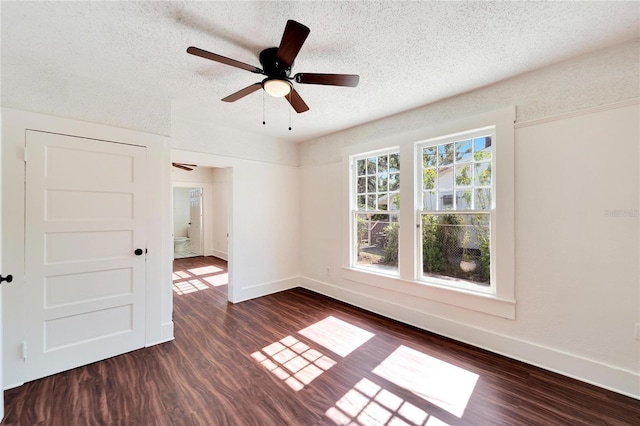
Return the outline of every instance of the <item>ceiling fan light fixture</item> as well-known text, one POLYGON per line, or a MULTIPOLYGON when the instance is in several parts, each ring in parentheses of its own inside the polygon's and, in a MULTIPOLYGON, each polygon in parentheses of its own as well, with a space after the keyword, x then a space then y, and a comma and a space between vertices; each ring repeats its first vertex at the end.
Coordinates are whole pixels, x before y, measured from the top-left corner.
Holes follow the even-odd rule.
POLYGON ((275 78, 267 79, 263 82, 263 87, 266 92, 270 95, 274 97, 283 97, 288 95, 292 91, 292 86, 290 82, 286 80, 275 78))

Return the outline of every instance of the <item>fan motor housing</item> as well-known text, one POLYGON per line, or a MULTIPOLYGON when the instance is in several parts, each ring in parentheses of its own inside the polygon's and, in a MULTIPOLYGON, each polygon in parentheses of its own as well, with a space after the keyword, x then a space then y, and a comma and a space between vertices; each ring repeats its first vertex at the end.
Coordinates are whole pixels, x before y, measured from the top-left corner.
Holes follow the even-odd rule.
POLYGON ((263 50, 259 55, 259 60, 261 64, 265 74, 270 77, 273 77, 285 79, 289 79, 291 67, 284 64, 277 60, 276 56, 278 49, 277 47, 271 47, 263 50))

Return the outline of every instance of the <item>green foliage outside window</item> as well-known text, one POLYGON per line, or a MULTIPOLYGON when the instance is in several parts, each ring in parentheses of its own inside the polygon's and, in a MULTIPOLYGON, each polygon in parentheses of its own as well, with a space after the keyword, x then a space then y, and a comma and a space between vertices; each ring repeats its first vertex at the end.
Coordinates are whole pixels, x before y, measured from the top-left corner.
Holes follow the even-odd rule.
POLYGON ((422 215, 422 239, 423 273, 434 274, 473 280, 471 281, 486 283, 490 281, 490 229, 487 222, 488 218, 486 215, 467 215, 467 221, 464 215, 456 214, 445 214, 441 215, 422 215), (472 274, 461 271, 458 260, 471 261, 477 261, 478 269, 472 274), (469 247, 472 241, 476 241, 473 250, 469 247))
POLYGON ((357 237, 358 251, 359 253, 362 247, 362 243, 365 238, 367 234, 367 224, 362 216, 358 215, 357 218, 357 237))
POLYGON ((397 264, 398 260, 399 227, 399 222, 393 222, 387 226, 383 229, 386 235, 386 241, 384 245, 384 263, 391 264, 397 264))
POLYGON ((478 242, 480 254, 478 259, 480 268, 480 274, 483 280, 489 281, 490 277, 490 229, 486 222, 486 218, 480 215, 471 218, 471 222, 478 242))
POLYGON ((437 235, 438 228, 437 217, 433 215, 426 215, 422 217, 423 243, 423 266, 424 272, 440 272, 444 270, 447 263, 443 251, 442 245, 437 235))

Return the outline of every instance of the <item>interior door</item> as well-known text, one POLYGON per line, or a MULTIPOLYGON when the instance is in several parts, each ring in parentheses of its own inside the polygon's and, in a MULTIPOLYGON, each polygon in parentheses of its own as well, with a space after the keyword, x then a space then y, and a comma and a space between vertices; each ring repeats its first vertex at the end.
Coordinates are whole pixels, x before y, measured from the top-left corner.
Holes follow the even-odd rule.
MULTIPOLYGON (((2 331, 3 327, 2 322, 3 315, 2 314, 2 285, 0 285, 0 421, 2 421, 4 414, 4 398, 3 392, 4 388, 3 375, 3 362, 2 358, 3 350, 3 344, 2 331)), ((0 193, 0 274, 2 271, 2 219, 1 215, 2 209, 2 198, 0 193)), ((0 176, 2 176, 1 169, 2 160, 1 155, 1 148, 0 151, 0 176)))
POLYGON ((25 364, 26 380, 32 380, 143 347, 145 332, 145 226, 144 197, 146 177, 146 149, 142 147, 28 130, 26 140, 25 295, 25 334, 27 350, 25 364))
POLYGON ((202 242, 203 226, 203 219, 202 198, 203 192, 202 188, 190 188, 190 246, 191 244, 190 252, 201 255, 203 254, 202 242))

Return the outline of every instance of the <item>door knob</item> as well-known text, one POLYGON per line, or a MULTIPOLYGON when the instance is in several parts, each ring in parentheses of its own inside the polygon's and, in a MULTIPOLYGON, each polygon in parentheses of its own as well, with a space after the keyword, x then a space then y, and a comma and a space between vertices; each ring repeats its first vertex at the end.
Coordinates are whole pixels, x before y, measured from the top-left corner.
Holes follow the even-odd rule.
POLYGON ((8 275, 5 277, 4 277, 0 275, 0 283, 2 283, 4 281, 8 282, 6 283, 11 283, 13 281, 13 277, 12 275, 8 275))
POLYGON ((143 254, 143 250, 139 248, 135 250, 134 253, 137 256, 139 256, 143 254))

